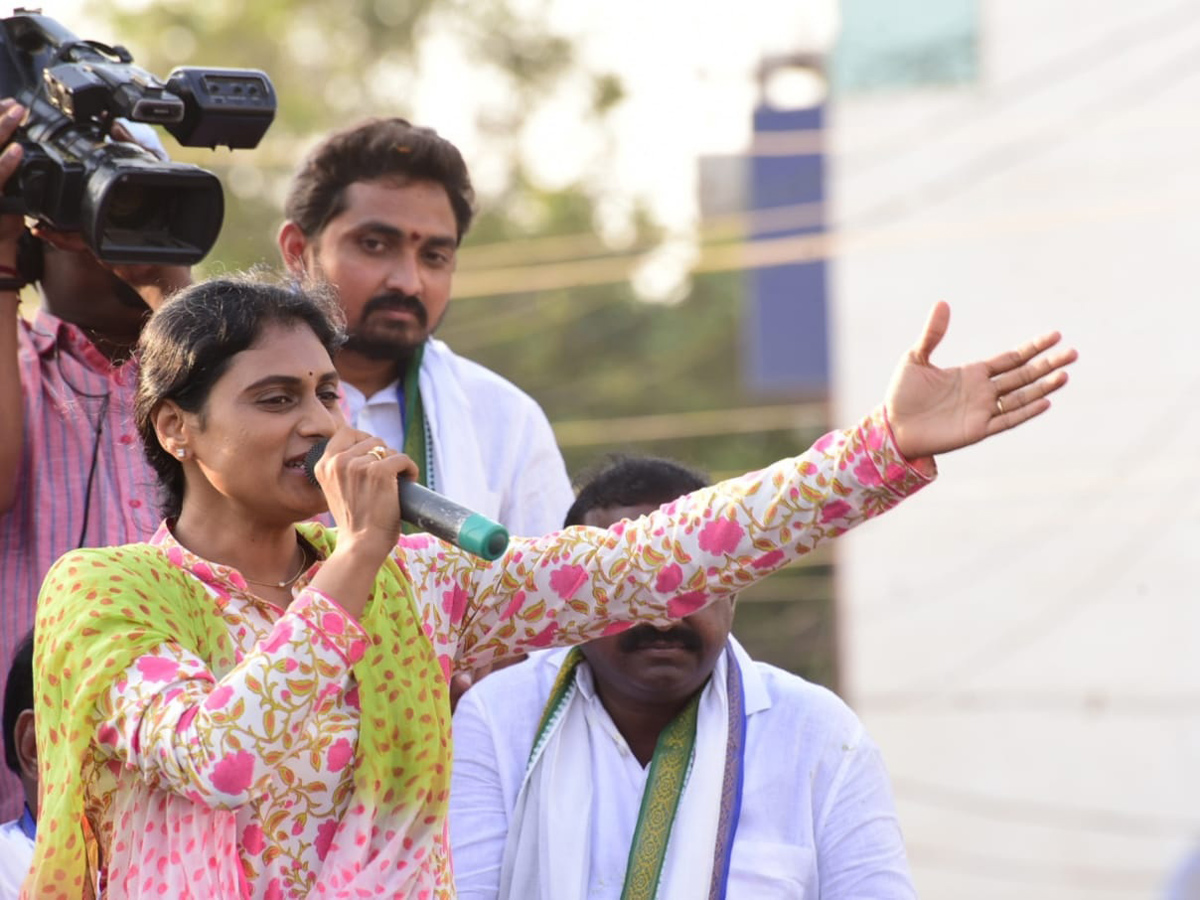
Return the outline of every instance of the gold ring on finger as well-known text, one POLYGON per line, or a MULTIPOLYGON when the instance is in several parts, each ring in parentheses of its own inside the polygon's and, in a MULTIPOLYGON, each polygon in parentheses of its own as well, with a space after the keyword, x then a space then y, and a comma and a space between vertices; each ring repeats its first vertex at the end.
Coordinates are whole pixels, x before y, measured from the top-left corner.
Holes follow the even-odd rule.
POLYGON ((1001 398, 997 397, 996 401, 996 405, 999 415, 1005 415, 1005 409, 1001 398))
POLYGON ((376 446, 369 450, 367 454, 372 456, 377 460, 383 461, 386 457, 386 448, 382 446, 376 446))

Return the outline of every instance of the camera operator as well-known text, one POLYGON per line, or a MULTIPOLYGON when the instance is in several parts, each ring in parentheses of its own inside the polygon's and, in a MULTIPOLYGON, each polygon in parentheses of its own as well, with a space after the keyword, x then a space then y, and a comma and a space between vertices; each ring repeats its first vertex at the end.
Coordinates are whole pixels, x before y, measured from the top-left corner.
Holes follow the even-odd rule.
MULTIPOLYGON (((36 600, 44 574, 60 555, 78 547, 121 544, 150 538, 159 522, 154 500, 155 477, 144 456, 131 417, 138 362, 130 356, 149 313, 172 291, 191 282, 187 267, 138 265, 110 267, 100 262, 79 235, 26 226, 23 215, 0 214, 0 657, 9 655, 19 638, 33 626, 36 600), (31 322, 19 317, 18 284, 28 277, 39 284, 42 304, 31 322)), ((0 100, 0 190, 21 166, 22 148, 11 140, 26 110, 12 100, 0 100)), ((0 822, 19 813, 20 792, 14 778, 0 782, 0 822)), ((165 157, 151 128, 135 137, 145 148, 165 157)), ((114 136, 132 140, 132 125, 123 133, 114 126, 114 136)))

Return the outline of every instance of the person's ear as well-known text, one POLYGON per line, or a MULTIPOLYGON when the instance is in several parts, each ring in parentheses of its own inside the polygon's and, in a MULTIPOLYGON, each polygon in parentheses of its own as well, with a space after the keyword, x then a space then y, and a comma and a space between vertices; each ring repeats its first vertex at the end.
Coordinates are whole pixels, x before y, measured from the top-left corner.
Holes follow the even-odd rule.
POLYGON ((168 453, 181 460, 187 456, 192 428, 191 422, 193 417, 186 413, 174 401, 165 400, 152 412, 152 423, 160 446, 168 453))
POLYGON ((38 780, 37 750, 34 711, 30 709, 25 709, 19 714, 14 725, 15 748, 21 775, 34 783, 38 780))
POLYGON ((306 253, 309 249, 310 243, 298 224, 288 219, 281 227, 277 240, 283 261, 289 272, 297 276, 304 276, 309 274, 306 253))

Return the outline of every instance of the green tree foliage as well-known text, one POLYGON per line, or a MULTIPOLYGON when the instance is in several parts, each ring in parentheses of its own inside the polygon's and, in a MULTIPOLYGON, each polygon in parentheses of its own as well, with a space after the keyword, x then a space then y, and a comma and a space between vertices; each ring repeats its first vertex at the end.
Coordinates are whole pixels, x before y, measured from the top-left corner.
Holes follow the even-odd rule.
MULTIPOLYGON (((421 48, 433 34, 454 45, 470 62, 476 78, 502 84, 507 101, 481 112, 474 126, 489 137, 489 147, 515 171, 519 164, 515 145, 522 118, 553 90, 559 76, 576 66, 570 42, 544 28, 537 3, 518 5, 507 0, 349 0, 333 3, 316 0, 205 0, 165 0, 128 7, 92 0, 88 12, 108 24, 108 34, 79 35, 128 46, 139 65, 163 77, 177 65, 259 68, 269 73, 280 100, 277 118, 258 149, 233 153, 177 147, 167 138, 172 156, 216 171, 227 188, 227 226, 203 270, 210 271, 277 261, 273 240, 288 179, 300 157, 318 136, 370 115, 413 115, 409 98, 421 61, 421 48)), ((595 108, 613 104, 621 95, 619 81, 604 73, 595 77, 595 108)))

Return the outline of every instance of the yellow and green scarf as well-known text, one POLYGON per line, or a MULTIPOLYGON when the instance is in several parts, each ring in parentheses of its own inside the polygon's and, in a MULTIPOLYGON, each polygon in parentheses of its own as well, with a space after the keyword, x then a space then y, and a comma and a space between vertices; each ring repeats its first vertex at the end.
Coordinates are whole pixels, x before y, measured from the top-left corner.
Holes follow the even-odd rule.
MULTIPOLYGON (((217 680, 234 667, 233 647, 225 625, 204 585, 149 543, 77 551, 61 558, 47 575, 39 600, 35 647, 35 706, 40 778, 39 825, 32 872, 22 891, 26 898, 94 899, 102 851, 85 816, 83 772, 95 736, 97 704, 138 657, 167 642, 175 642, 204 660, 217 680)), ((371 643, 353 671, 359 685, 361 715, 352 794, 347 808, 351 813, 380 826, 365 845, 338 839, 324 866, 357 871, 369 880, 374 864, 394 870, 393 845, 406 840, 425 843, 444 829, 449 787, 450 713, 445 682, 432 645, 424 632, 409 580, 394 557, 381 568, 361 623, 371 643), (402 663, 410 687, 391 676, 402 663)), ((337 532, 308 522, 297 529, 326 558, 334 549, 337 532)))

